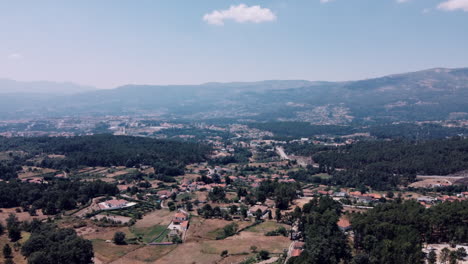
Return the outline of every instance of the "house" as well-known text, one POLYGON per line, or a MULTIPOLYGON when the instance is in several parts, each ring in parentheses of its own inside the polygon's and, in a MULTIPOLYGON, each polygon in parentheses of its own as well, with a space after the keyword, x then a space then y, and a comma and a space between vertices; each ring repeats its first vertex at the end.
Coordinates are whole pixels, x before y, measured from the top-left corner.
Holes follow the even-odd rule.
POLYGON ((351 229, 351 224, 347 216, 341 216, 337 224, 341 231, 345 232, 351 229))
POLYGON ((306 197, 313 197, 315 194, 316 193, 312 190, 308 189, 304 189, 303 192, 303 196, 306 197))
POLYGON ((109 210, 118 209, 122 208, 127 207, 130 205, 126 200, 118 199, 113 199, 115 200, 110 200, 99 203, 98 205, 101 210, 109 210))
POLYGON ((371 197, 362 195, 358 195, 353 197, 356 198, 357 201, 363 203, 367 204, 373 201, 374 199, 371 197))
POLYGON ((166 190, 162 190, 157 192, 157 196, 161 199, 166 199, 170 197, 172 193, 172 191, 166 190))
POLYGON ((185 221, 184 221, 180 224, 182 231, 186 231, 187 230, 189 225, 189 221, 187 220, 185 221))
POLYGON ((427 196, 422 196, 418 198, 417 199, 418 202, 422 202, 426 204, 430 204, 435 202, 436 200, 435 198, 427 196))
POLYGON ((188 221, 189 217, 188 213, 182 210, 178 210, 180 211, 178 212, 174 215, 173 220, 172 219, 173 224, 178 225, 182 224, 184 221, 188 221))
POLYGON ((299 257, 302 252, 304 248, 304 244, 306 243, 297 241, 295 242, 294 243, 292 247, 291 256, 292 257, 299 257))
POLYGON ((337 192, 333 194, 334 197, 341 198, 345 198, 349 195, 345 192, 337 192))
POLYGON ((263 217, 264 215, 268 213, 269 209, 267 206, 261 205, 253 205, 248 211, 248 216, 255 216, 257 210, 260 210, 262 214, 261 216, 263 217))

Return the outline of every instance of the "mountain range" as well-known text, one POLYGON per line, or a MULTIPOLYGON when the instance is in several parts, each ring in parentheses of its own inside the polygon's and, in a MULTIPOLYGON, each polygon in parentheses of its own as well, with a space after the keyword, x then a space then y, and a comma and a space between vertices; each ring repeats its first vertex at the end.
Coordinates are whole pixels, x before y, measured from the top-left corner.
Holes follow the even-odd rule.
POLYGON ((222 118, 247 119, 259 121, 274 120, 297 120, 320 124, 345 124, 353 122, 381 122, 468 119, 468 68, 448 69, 444 67, 415 72, 399 74, 363 80, 343 82, 314 82, 303 80, 273 80, 257 82, 207 83, 199 85, 127 85, 107 90, 100 90, 68 84, 53 84, 46 89, 33 87, 46 87, 35 83, 18 83, 14 86, 0 80, 0 91, 10 90, 10 93, 0 95, 0 118, 19 118, 73 115, 133 115, 158 114, 162 116, 189 119, 205 119, 222 118), (55 92, 61 87, 68 92, 55 92), (13 87, 21 87, 14 93, 13 87))

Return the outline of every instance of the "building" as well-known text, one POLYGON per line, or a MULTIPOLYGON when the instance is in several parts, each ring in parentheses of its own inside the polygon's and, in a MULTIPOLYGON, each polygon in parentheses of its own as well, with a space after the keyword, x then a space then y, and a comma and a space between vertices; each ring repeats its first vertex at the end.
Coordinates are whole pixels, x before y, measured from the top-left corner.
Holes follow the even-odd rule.
POLYGON ((351 228, 351 224, 347 216, 341 216, 337 224, 341 231, 346 232, 350 230, 351 228))
POLYGON ((261 205, 253 205, 248 211, 248 216, 255 216, 256 212, 259 210, 261 211, 262 215, 261 215, 262 217, 266 215, 268 213, 269 209, 267 206, 261 205))
POLYGON ((115 200, 110 200, 99 203, 98 205, 101 210, 109 210, 120 209, 126 207, 128 207, 133 205, 135 204, 129 203, 128 202, 128 201, 120 199, 113 199, 115 200))

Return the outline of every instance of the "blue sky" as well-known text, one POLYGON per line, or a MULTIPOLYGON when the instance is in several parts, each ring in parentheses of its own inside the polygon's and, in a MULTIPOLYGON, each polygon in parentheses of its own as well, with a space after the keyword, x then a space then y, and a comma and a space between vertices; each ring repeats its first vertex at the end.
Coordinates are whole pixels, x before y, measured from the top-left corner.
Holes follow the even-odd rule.
POLYGON ((435 67, 468 67, 468 0, 262 0, 229 1, 225 0, 114 0, 46 1, 0 0, 0 77, 27 81, 34 80, 67 81, 109 88, 130 83, 139 84, 192 84, 213 81, 250 81, 270 79, 352 80, 435 67))

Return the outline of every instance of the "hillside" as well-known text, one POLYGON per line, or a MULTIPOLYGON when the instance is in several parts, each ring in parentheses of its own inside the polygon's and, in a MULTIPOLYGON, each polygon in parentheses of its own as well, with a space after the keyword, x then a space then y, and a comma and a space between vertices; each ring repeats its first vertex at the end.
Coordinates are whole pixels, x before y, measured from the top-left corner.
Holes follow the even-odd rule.
MULTIPOLYGON (((352 122, 375 122, 460 119, 468 117, 468 68, 456 69, 437 68, 416 72, 400 74, 371 79, 346 82, 273 81, 241 83, 209 83, 198 85, 169 85, 163 86, 141 85, 128 85, 109 90, 92 91, 73 95, 59 96, 48 98, 21 98, 16 104, 3 107, 3 118, 30 116, 32 112, 41 115, 57 115, 94 114, 98 115, 159 113, 168 116, 196 119, 219 118, 231 117, 261 121, 270 120, 305 121, 317 124, 346 124, 352 122)), ((15 98, 10 98, 4 103, 11 102, 15 98)))

